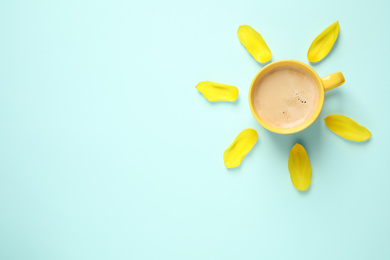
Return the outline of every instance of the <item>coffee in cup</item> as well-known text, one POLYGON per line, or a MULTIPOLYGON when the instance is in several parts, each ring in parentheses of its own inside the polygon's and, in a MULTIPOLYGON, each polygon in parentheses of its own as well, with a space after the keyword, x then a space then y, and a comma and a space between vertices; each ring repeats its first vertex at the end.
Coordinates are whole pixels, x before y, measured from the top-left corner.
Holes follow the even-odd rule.
POLYGON ((262 119, 272 126, 279 128, 290 128, 298 126, 310 118, 316 109, 318 102, 318 88, 313 78, 306 72, 299 68, 291 66, 281 66, 268 71, 260 80, 255 88, 254 95, 254 105, 257 112, 262 119))

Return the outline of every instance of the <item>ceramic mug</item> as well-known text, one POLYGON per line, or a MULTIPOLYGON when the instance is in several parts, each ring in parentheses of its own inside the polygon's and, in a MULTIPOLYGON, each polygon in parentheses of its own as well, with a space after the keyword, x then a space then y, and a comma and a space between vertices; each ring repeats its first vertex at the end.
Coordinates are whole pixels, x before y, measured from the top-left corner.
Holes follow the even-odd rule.
POLYGON ((321 78, 317 74, 311 67, 301 62, 293 60, 282 60, 271 63, 260 70, 252 81, 249 92, 249 103, 252 113, 257 121, 265 128, 273 132, 280 134, 290 134, 298 132, 303 130, 312 124, 316 120, 320 113, 322 109, 324 101, 324 92, 342 85, 345 81, 343 74, 341 72, 337 72, 321 78), (291 128, 279 128, 271 125, 261 118, 257 112, 255 108, 254 101, 254 97, 255 89, 262 77, 267 74, 270 70, 284 66, 290 66, 298 68, 303 70, 311 76, 315 82, 318 89, 318 102, 314 112, 306 121, 299 125, 291 128))

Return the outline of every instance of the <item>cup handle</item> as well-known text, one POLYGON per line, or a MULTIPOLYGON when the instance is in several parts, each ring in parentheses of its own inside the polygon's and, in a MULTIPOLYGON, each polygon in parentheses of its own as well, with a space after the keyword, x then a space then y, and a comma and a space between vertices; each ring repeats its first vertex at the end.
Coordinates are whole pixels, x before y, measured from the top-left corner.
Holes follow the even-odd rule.
POLYGON ((324 87, 324 91, 327 91, 335 88, 345 83, 345 79, 342 73, 341 72, 337 72, 321 78, 324 87))

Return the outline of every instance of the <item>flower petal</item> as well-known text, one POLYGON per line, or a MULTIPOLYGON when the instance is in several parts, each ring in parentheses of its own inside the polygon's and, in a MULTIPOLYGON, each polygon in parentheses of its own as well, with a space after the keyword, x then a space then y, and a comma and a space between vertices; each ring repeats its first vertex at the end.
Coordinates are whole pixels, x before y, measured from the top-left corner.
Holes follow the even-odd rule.
POLYGON ((327 127, 336 134, 346 139, 353 141, 364 141, 369 139, 372 135, 369 130, 359 124, 353 120, 345 116, 341 115, 328 115, 324 120, 327 127))
POLYGON ((219 83, 217 83, 209 81, 204 81, 197 84, 196 89, 201 92, 204 96, 204 97, 210 101, 234 101, 237 99, 238 95, 238 89, 234 86, 227 85, 219 83))
POLYGON ((288 166, 290 174, 291 180, 295 188, 302 191, 306 190, 310 186, 311 180, 311 167, 309 158, 303 146, 297 143, 291 150, 288 161, 288 166))
POLYGON ((263 63, 268 62, 272 57, 271 52, 266 43, 260 34, 255 30, 251 27, 247 25, 243 25, 238 28, 237 34, 239 39, 242 44, 246 49, 253 57, 256 61, 263 63))
POLYGON ((253 147, 257 141, 258 139, 258 135, 256 130, 247 128, 249 129, 247 129, 243 130, 235 139, 231 145, 225 151, 223 157, 225 163, 225 167, 227 168, 231 168, 239 166, 241 162, 246 155, 253 147))
POLYGON ((335 42, 338 37, 339 31, 339 25, 338 21, 336 21, 328 27, 320 34, 316 37, 309 48, 307 55, 308 60, 311 62, 317 62, 325 58, 332 48, 335 42))

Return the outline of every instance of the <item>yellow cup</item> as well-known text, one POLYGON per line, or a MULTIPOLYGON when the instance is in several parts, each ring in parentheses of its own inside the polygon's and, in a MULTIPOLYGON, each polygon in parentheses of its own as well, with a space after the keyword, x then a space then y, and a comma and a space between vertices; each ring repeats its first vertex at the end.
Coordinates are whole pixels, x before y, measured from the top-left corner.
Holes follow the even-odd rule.
POLYGON ((342 85, 345 81, 343 74, 341 72, 337 72, 321 78, 317 74, 311 67, 301 62, 293 60, 282 60, 280 61, 273 62, 261 69, 252 81, 249 92, 249 103, 252 113, 258 122, 265 128, 273 132, 280 134, 290 134, 298 132, 303 130, 312 124, 316 120, 320 113, 322 109, 324 101, 324 92, 332 89, 342 85), (303 123, 297 126, 290 128, 279 128, 271 125, 261 118, 257 112, 254 105, 254 95, 255 89, 259 82, 262 77, 269 71, 276 68, 283 66, 289 66, 296 67, 305 71, 312 77, 316 84, 318 88, 318 101, 317 106, 314 112, 310 118, 303 123))

